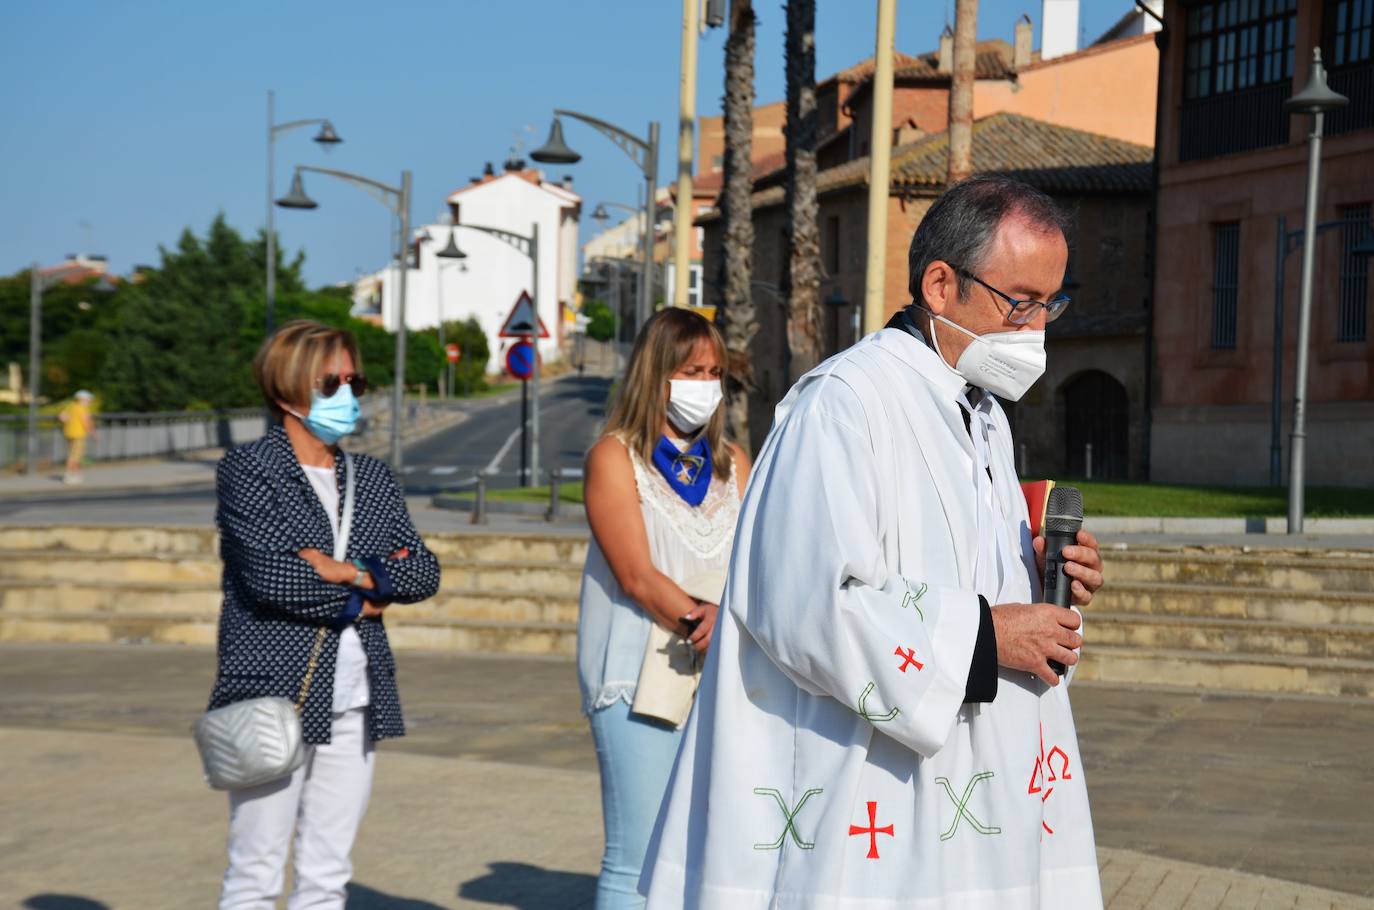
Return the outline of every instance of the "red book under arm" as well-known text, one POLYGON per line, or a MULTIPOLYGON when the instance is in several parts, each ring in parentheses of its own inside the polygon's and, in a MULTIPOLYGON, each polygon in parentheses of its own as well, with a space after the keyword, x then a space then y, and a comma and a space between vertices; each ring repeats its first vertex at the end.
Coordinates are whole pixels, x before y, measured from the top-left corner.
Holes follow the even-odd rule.
POLYGON ((1036 481, 1023 481, 1020 485, 1027 503, 1032 537, 1041 536, 1043 532, 1043 524, 1050 491, 1055 487, 1055 481, 1049 479, 1036 481))

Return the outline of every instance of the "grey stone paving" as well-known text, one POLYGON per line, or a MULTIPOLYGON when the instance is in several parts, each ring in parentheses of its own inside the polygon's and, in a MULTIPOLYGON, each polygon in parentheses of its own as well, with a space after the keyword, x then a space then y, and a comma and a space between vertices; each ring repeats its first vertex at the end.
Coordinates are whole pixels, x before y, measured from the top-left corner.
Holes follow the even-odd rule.
MULTIPOLYGON (((1371 750, 1374 746, 1374 704, 1313 699, 1213 696, 1082 685, 1074 693, 1109 908, 1324 907, 1374 908, 1371 750)), ((77 910, 211 906, 221 868, 225 799, 204 788, 186 729, 202 707, 214 666, 208 649, 147 646, 0 645, 0 750, 7 772, 0 803, 0 906, 77 910), (67 895, 95 903, 29 901, 43 895, 67 895)), ((383 747, 373 804, 360 837, 352 908, 512 907, 533 910, 588 907, 602 838, 595 761, 578 702, 573 666, 567 661, 402 653, 399 674, 411 735, 383 747)))

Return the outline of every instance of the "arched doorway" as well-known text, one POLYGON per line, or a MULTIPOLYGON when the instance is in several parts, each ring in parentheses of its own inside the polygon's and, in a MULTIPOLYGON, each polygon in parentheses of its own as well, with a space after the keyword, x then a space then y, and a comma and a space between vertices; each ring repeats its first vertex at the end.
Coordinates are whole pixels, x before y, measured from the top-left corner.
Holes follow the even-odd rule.
POLYGON ((1125 387, 1108 373, 1094 370, 1079 374, 1062 386, 1065 420, 1065 461, 1070 475, 1107 479, 1125 479, 1128 475, 1128 443, 1129 421, 1128 395, 1125 387), (1088 445, 1091 445, 1091 471, 1088 470, 1088 445))

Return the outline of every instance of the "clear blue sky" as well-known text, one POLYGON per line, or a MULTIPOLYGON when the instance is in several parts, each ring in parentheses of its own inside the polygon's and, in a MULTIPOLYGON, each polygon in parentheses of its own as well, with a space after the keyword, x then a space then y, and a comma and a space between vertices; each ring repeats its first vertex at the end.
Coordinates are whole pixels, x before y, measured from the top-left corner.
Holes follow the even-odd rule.
MULTIPOLYGON (((173 245, 185 225, 201 234, 218 210, 248 235, 265 223, 265 90, 276 89, 278 120, 329 116, 345 142, 326 155, 302 130, 277 143, 278 195, 285 191, 294 162, 331 166, 395 183, 404 167, 415 172, 414 220, 433 220, 447 194, 492 160, 498 167, 517 138, 531 148, 543 143, 553 106, 589 112, 642 134, 652 118, 664 124, 660 180, 674 176, 681 6, 674 0, 465 0, 362 3, 356 0, 225 3, 75 0, 59 3, 30 1, 4 5, 0 26, 0 275, 81 250, 107 254, 117 272, 158 260, 158 244, 173 245)), ((307 187, 321 205, 313 212, 278 211, 277 226, 288 251, 304 250, 310 284, 347 280, 384 264, 390 217, 375 201, 345 184, 313 176, 307 187)), ((598 200, 634 202, 638 173, 627 157, 596 132, 570 122, 566 137, 584 156, 582 163, 551 174, 572 173, 588 212, 598 200)), ((873 0, 817 0, 818 79, 873 54, 873 0)), ((784 17, 781 0, 758 0, 757 93, 761 103, 782 98, 784 17)), ((952 0, 899 0, 897 49, 913 54, 934 49, 952 0)), ((722 88, 723 29, 701 38, 697 113, 719 113, 722 88)), ((1011 38, 1014 21, 1024 11, 1039 21, 1038 0, 982 0, 978 36, 1011 38)), ((1133 6, 1130 0, 1083 0, 1082 31, 1090 42, 1133 6)), ((584 233, 596 227, 584 214, 584 233)))

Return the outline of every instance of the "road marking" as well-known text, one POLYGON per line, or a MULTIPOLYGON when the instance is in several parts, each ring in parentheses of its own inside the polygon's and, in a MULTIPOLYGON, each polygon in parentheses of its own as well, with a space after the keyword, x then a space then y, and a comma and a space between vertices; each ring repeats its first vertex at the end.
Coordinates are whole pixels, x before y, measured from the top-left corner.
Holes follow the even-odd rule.
POLYGON ((454 474, 459 470, 458 466, 439 466, 431 469, 430 473, 433 475, 449 475, 454 474))
POLYGON ((417 470, 415 466, 405 466, 401 469, 403 474, 408 475, 413 473, 417 470))
POLYGON ((501 463, 521 433, 521 428, 517 427, 510 435, 501 448, 491 461, 485 468, 485 473, 494 473, 499 472, 501 463))

